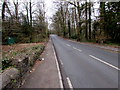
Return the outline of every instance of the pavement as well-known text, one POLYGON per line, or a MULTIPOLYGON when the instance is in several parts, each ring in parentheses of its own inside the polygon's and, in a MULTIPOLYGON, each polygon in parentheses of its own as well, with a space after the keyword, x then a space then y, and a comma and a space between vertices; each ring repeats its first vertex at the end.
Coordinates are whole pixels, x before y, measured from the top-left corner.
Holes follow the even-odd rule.
POLYGON ((70 83, 68 84, 72 87, 70 88, 112 88, 109 90, 119 90, 117 89, 119 85, 118 76, 119 76, 118 72, 120 71, 119 65, 118 56, 120 56, 118 53, 112 52, 109 51, 101 48, 90 45, 84 44, 79 43, 70 41, 71 40, 66 40, 62 38, 57 36, 58 35, 51 35, 52 40, 54 44, 58 58, 66 74, 67 78, 70 83))
POLYGON ((37 61, 37 63, 33 68, 33 70, 30 74, 26 79, 26 80, 22 86, 21 88, 62 88, 62 84, 60 75, 59 68, 55 54, 51 40, 50 39, 46 47, 44 52, 43 53, 41 57, 44 59, 41 61, 37 61))

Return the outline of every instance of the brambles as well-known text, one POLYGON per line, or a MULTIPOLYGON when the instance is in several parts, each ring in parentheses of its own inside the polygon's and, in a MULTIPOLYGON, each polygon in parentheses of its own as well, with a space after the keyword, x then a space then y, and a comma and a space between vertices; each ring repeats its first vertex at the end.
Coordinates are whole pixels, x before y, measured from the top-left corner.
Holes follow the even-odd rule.
POLYGON ((3 52, 2 63, 2 70, 4 70, 9 67, 13 66, 14 67, 17 61, 12 61, 17 58, 17 59, 23 57, 28 57, 32 56, 35 57, 30 60, 34 61, 37 60, 40 56, 40 55, 44 49, 44 45, 43 44, 39 44, 39 45, 32 46, 27 48, 22 48, 21 50, 17 50, 13 49, 12 52, 4 53, 3 52))

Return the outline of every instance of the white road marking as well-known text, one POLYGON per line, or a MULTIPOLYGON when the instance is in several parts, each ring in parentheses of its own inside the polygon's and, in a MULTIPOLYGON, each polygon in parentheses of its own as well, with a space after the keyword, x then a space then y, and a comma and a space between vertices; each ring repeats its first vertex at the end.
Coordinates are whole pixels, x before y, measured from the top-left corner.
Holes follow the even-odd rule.
POLYGON ((67 43, 66 45, 70 47, 69 43, 68 45, 67 43))
POLYGON ((78 49, 74 47, 72 48, 81 52, 83 50, 78 49))
POLYGON ((65 78, 67 79, 68 83, 70 89, 73 90, 73 87, 71 82, 69 78, 70 77, 65 78))
POLYGON ((100 59, 92 55, 88 55, 91 57, 107 65, 117 70, 120 70, 119 68, 111 64, 100 59))
POLYGON ((61 61, 60 59, 61 65, 63 65, 62 59, 61 61))
POLYGON ((58 62, 55 51, 53 46, 52 46, 55 58, 57 67, 59 78, 61 90, 64 90, 62 79, 62 78, 59 66, 58 62))

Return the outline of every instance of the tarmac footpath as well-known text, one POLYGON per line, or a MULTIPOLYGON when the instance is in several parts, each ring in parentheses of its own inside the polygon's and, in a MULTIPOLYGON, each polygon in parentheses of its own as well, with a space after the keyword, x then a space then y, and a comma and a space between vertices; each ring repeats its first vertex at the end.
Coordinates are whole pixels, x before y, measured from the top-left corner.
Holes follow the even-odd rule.
POLYGON ((52 42, 50 39, 48 43, 46 46, 45 50, 41 56, 43 59, 37 66, 34 71, 30 73, 30 74, 26 79, 25 83, 23 84, 21 88, 63 88, 63 85, 60 71, 58 63, 55 52, 53 47, 52 42))

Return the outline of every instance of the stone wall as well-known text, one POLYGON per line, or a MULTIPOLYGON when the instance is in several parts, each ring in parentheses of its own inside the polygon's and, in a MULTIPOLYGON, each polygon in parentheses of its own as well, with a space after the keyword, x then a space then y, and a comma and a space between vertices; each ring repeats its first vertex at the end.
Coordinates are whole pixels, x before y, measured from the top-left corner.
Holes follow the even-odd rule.
POLYGON ((13 67, 10 67, 7 69, 2 73, 1 72, 2 78, 2 87, 1 85, 0 89, 5 90, 7 90, 11 88, 19 88, 22 84, 25 78, 25 77, 29 72, 37 59, 40 59, 40 54, 41 54, 43 50, 42 51, 36 52, 30 55, 22 55, 18 57, 10 59, 10 63, 11 63, 13 67))

